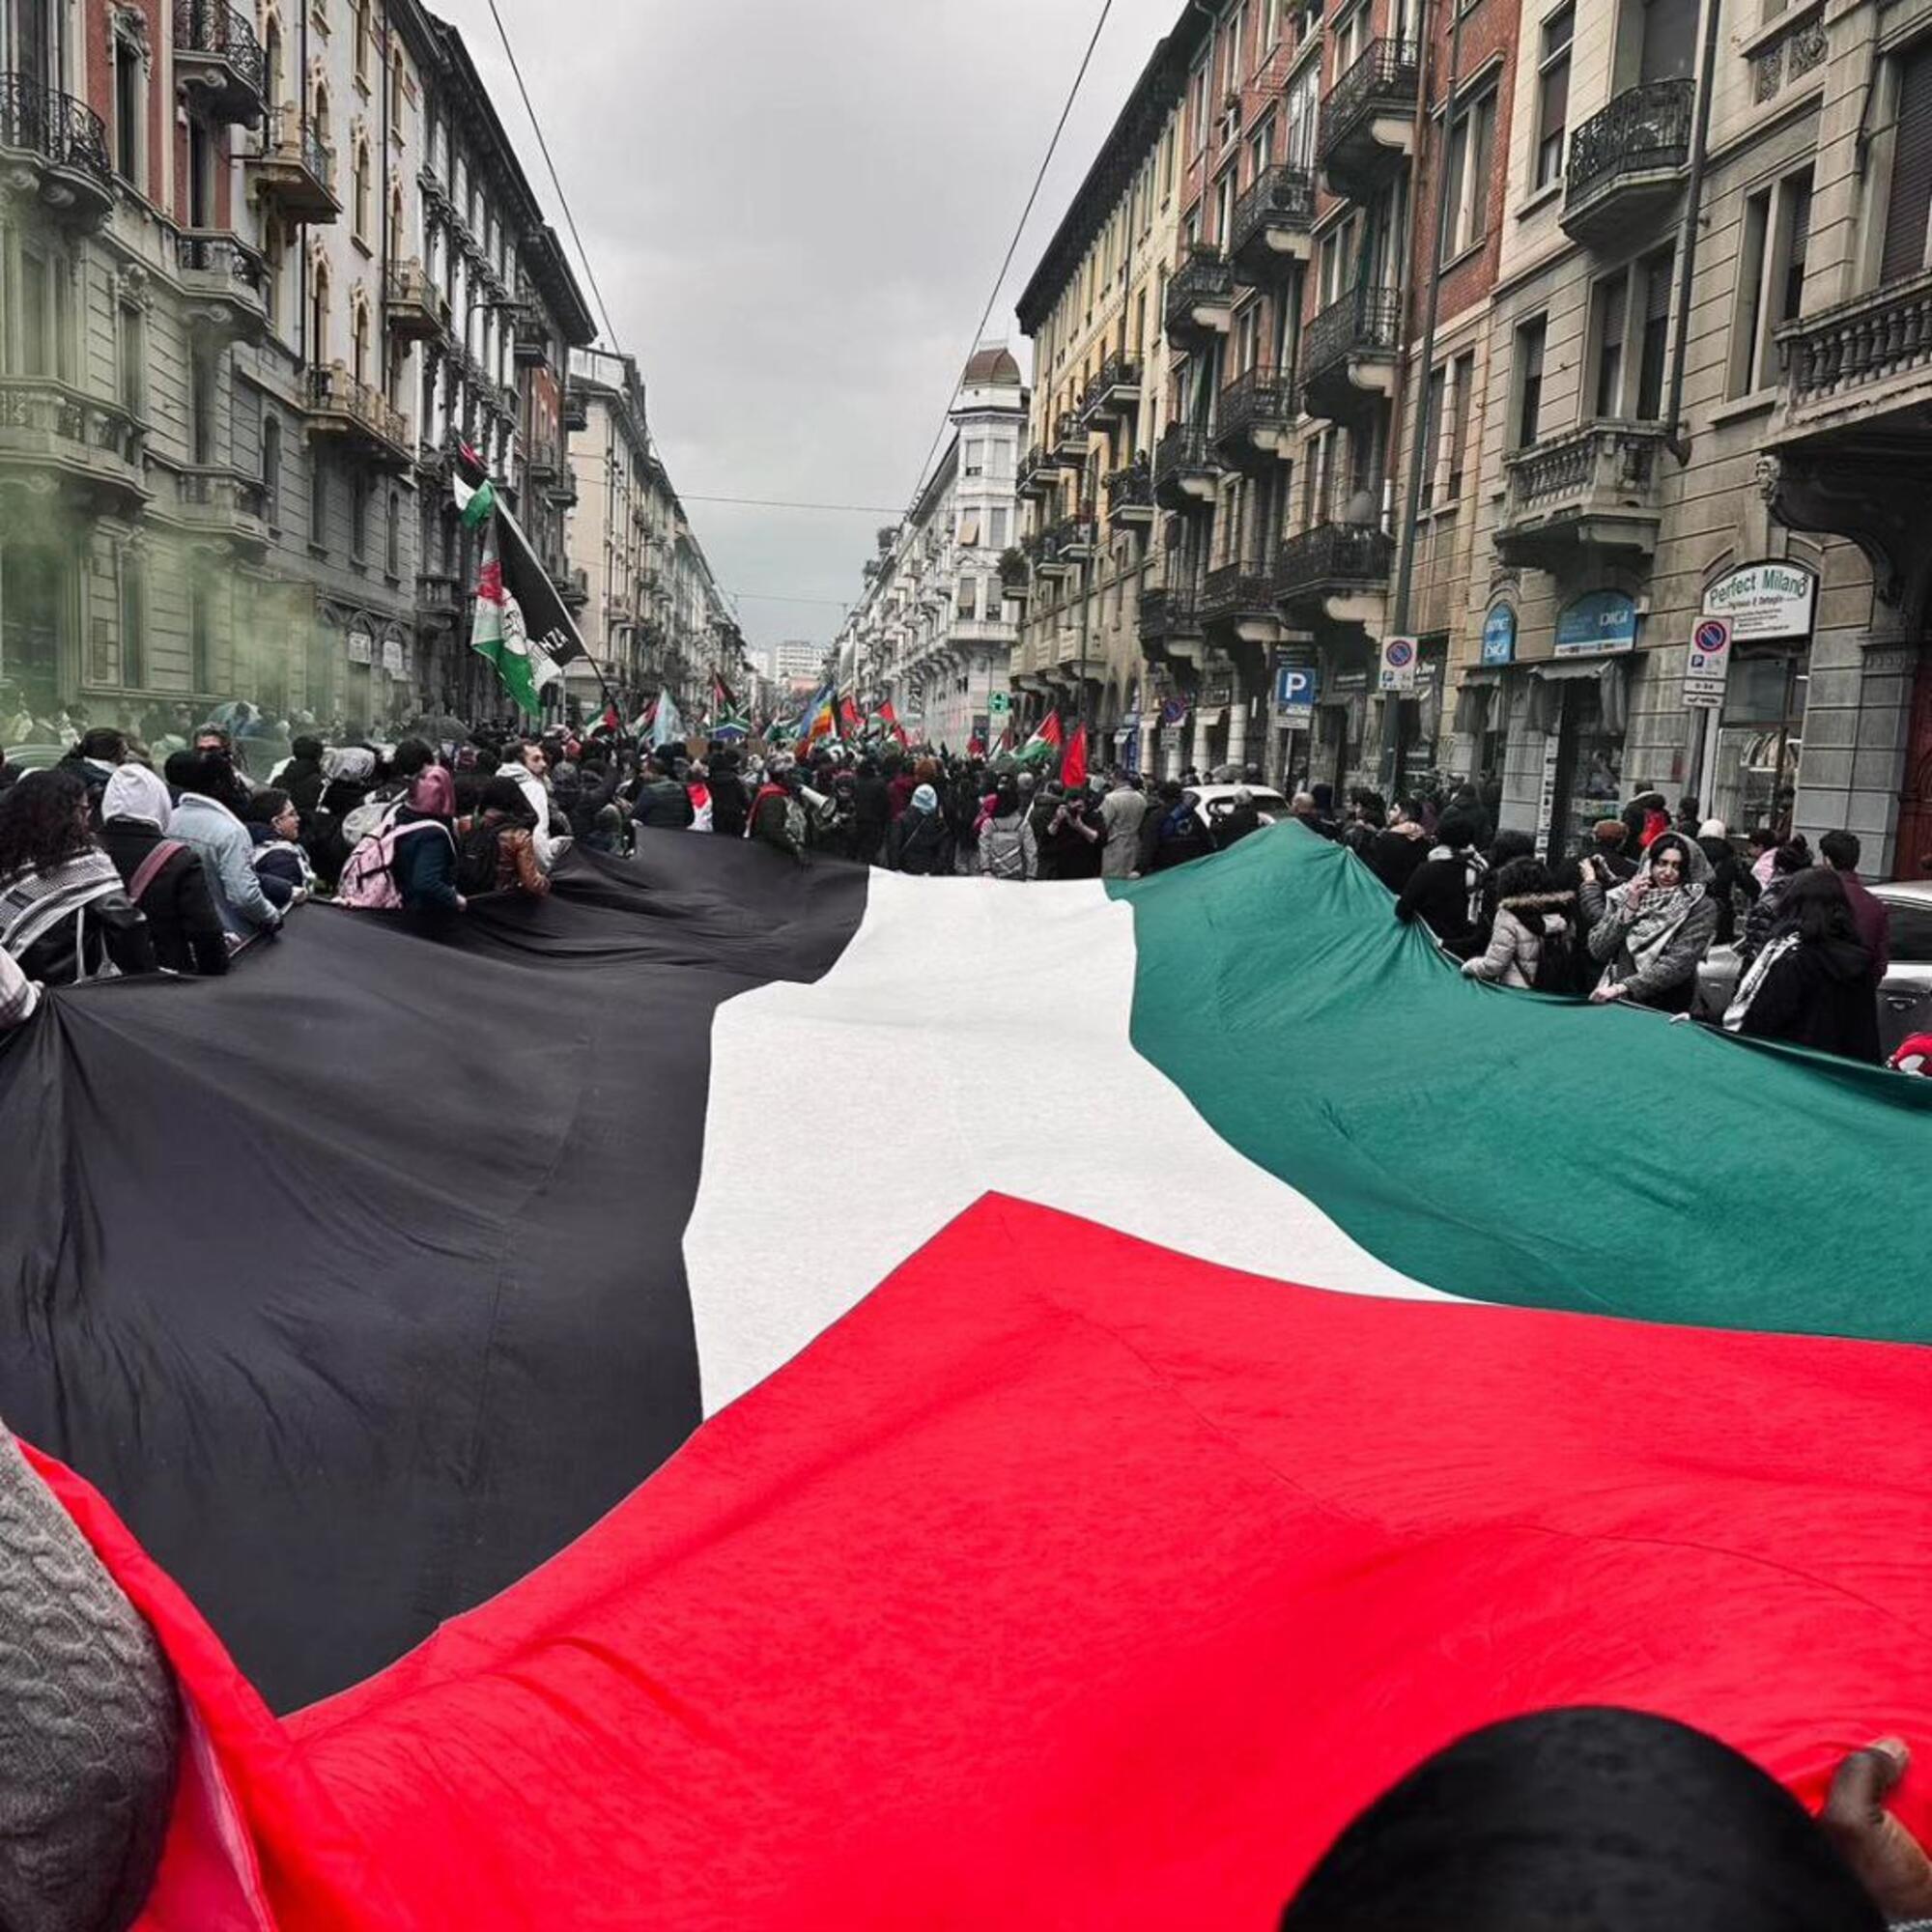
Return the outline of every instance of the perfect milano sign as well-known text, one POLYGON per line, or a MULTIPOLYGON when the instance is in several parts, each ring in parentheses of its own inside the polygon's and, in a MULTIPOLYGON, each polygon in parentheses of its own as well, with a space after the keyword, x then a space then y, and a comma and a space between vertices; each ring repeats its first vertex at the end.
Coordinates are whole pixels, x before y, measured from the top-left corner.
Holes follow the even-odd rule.
POLYGON ((1693 627, 1687 663, 1684 701, 1689 708, 1720 709, 1736 645, 1809 639, 1814 629, 1818 583, 1817 574, 1807 566, 1786 560, 1767 560, 1739 566, 1714 582, 1705 592, 1700 619, 1693 627))

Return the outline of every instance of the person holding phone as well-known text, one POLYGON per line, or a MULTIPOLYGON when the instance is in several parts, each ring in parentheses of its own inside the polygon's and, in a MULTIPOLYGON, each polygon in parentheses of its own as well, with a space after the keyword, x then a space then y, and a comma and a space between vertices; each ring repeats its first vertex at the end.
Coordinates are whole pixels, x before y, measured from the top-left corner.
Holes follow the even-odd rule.
POLYGON ((1675 1013, 1689 1012, 1695 997, 1697 968, 1713 942, 1719 909, 1710 890, 1712 867, 1696 842, 1671 831, 1654 839, 1635 876, 1626 884, 1605 890, 1606 868, 1594 856, 1583 863, 1578 897, 1588 927, 1588 952, 1605 969, 1589 998, 1595 1005, 1626 1001, 1675 1013))

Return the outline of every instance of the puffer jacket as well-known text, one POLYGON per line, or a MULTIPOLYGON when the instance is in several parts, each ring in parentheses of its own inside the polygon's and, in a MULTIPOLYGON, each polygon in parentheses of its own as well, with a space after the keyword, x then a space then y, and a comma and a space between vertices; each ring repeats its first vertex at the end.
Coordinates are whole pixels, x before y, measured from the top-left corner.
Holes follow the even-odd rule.
POLYGON ((1037 840, 1030 820, 1023 811, 1004 817, 989 818, 980 832, 979 850, 983 873, 990 878, 1021 882, 1037 879, 1039 875, 1037 840))
POLYGON ((1463 975, 1518 989, 1528 990, 1534 987, 1546 939, 1561 934, 1569 925, 1577 904, 1574 894, 1556 893, 1501 899, 1486 952, 1463 963, 1463 975))

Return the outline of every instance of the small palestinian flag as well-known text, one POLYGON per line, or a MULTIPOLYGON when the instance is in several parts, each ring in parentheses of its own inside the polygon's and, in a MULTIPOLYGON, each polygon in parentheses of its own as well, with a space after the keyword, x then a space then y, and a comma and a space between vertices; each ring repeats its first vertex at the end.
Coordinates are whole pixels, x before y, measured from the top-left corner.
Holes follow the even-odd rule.
MULTIPOLYGON (((493 666, 508 697, 528 717, 540 717, 542 710, 538 668, 533 659, 521 606, 506 587, 495 523, 492 519, 484 527, 481 563, 471 625, 471 648, 493 666)), ((487 486, 472 501, 483 501, 489 491, 487 486)))
POLYGON ((897 719, 895 704, 888 698, 880 703, 874 715, 883 731, 894 736, 902 749, 908 745, 907 735, 897 719))
MULTIPOLYGON (((547 898, 479 896, 447 945, 366 916, 319 917, 215 1003, 150 979, 67 992, 0 1054, 0 1322, 34 1345, 0 1350, 0 1416, 99 1488, 40 1464, 164 1647, 186 1719, 169 1845, 142 1921, 156 1928, 884 1925, 949 1925, 1265 1926, 1350 1817, 1451 1738, 1526 1710, 1606 1703, 1670 1715, 1742 1749, 1814 1810, 1844 1753, 1889 1733, 1932 1764, 1925 1472, 1932 1463, 1932 1195, 1922 1185, 1932 1081, 1465 979, 1346 850, 1287 823, 1151 877, 984 890, 853 866, 800 866, 753 841, 646 836, 636 858, 568 854, 547 898), (944 1095, 895 1113, 887 1186, 846 1134, 788 1134, 783 1188, 839 1239, 810 1246, 772 1199, 774 1132, 798 1065, 834 1066, 852 1092, 944 1095), (1152 1167, 1091 1131, 1045 1135, 990 1065, 1032 1065, 1160 1154, 1152 1167), (396 1066, 517 1101, 515 1146, 479 1158, 474 1108, 384 1105, 396 1066), (209 1264, 210 1216, 239 1198, 274 1279, 209 1264), (1683 1119, 1687 1094, 1711 1122, 1690 1159, 1632 1156, 1643 1123, 1683 1119), (322 1012, 332 1030, 288 1107, 288 1042, 322 1012)), ((1932 1787, 1913 1773, 1891 1798, 1903 1828, 1932 1839, 1932 1787)))
POLYGON ((1058 759, 1063 746, 1063 735, 1058 711, 1049 711, 1041 723, 1016 755, 1022 765, 1042 765, 1058 759))

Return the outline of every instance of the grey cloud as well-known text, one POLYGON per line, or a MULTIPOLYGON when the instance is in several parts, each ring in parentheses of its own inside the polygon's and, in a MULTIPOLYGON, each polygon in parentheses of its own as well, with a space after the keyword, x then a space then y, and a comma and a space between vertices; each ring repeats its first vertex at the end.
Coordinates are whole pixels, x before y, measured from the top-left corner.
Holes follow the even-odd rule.
MULTIPOLYGON (((498 0, 622 345, 641 357, 661 449, 685 493, 903 504, 970 343, 968 339, 1098 12, 1094 0, 498 0)), ((748 637, 830 637, 881 517, 806 515, 691 502, 691 520, 727 589, 824 599, 824 604, 742 603, 748 637)), ((1159 37, 1179 14, 1178 0, 1118 0, 988 332, 1015 332, 1011 304, 1159 37)), ((540 196, 562 226, 484 0, 446 0, 437 9, 462 28, 540 196)))

